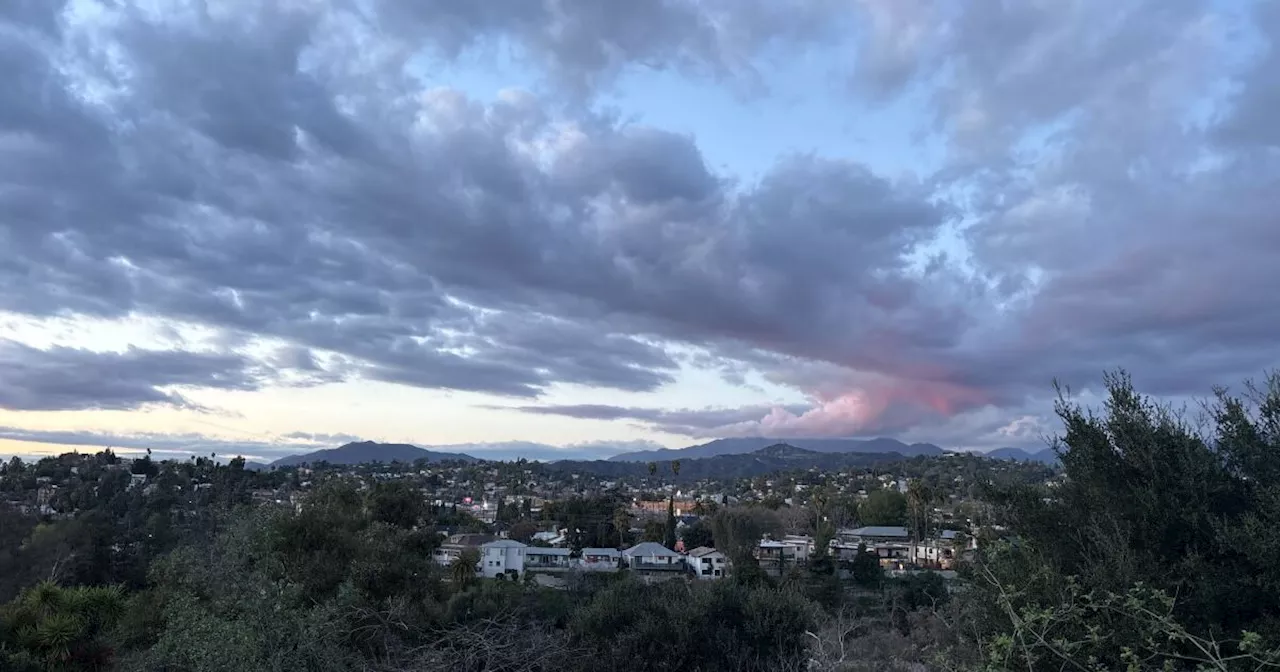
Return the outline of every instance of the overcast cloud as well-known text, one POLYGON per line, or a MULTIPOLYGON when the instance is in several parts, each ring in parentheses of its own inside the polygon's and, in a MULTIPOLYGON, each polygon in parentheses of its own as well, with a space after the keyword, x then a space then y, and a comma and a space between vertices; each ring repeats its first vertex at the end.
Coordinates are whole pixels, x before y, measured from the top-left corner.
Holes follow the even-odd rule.
POLYGON ((378 0, 359 12, 343 1, 0 2, 0 310, 35 317, 155 317, 204 326, 228 339, 272 338, 288 347, 261 362, 240 349, 106 353, 0 342, 0 408, 18 411, 185 406, 184 388, 243 390, 364 378, 417 387, 490 393, 528 413, 631 422, 691 436, 924 436, 958 445, 988 445, 1045 417, 1054 377, 1086 386, 1108 368, 1127 367, 1146 391, 1177 398, 1260 374, 1280 361, 1280 263, 1280 66, 1280 13, 1273 2, 1244 2, 1242 13, 1200 0, 1018 2, 808 1, 785 13, 769 2, 494 2, 378 0), (840 29, 857 36, 846 61, 828 64, 856 99, 888 102, 925 90, 928 122, 919 133, 941 139, 946 158, 936 173, 887 174, 848 158, 801 154, 782 158, 756 182, 710 167, 695 137, 594 112, 589 103, 631 70, 654 67, 758 96, 770 95, 758 59, 841 39, 840 29), (539 404, 551 384, 570 383, 631 392, 656 390, 676 378, 676 344, 695 346, 731 381, 745 370, 804 393, 810 403, 782 408, 633 408, 539 404), (440 62, 503 45, 519 49, 543 78, 536 87, 478 100, 452 88, 423 88, 410 65, 424 54, 440 62), (922 260, 941 235, 965 244, 922 260))

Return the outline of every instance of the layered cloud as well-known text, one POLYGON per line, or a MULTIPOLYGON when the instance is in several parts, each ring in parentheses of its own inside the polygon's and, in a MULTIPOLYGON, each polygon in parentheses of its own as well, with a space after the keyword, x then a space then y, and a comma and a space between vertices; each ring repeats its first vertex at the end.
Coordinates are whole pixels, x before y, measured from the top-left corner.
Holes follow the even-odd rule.
MULTIPOLYGON (((182 459, 195 455, 210 455, 225 459, 240 456, 251 461, 266 464, 283 457, 333 448, 339 445, 361 440, 353 436, 294 432, 279 436, 238 439, 191 433, 176 434, 156 433, 119 433, 83 430, 49 431, 0 426, 0 439, 23 444, 42 444, 101 450, 110 449, 122 455, 140 454, 149 451, 159 459, 182 459)), ((461 453, 488 460, 514 460, 518 458, 542 461, 553 461, 565 459, 601 459, 621 453, 662 448, 660 444, 642 440, 638 441, 603 441, 576 443, 559 446, 523 441, 437 445, 428 444, 421 447, 440 452, 461 453)))
POLYGON ((1280 225, 1273 205, 1280 172, 1275 66, 1280 16, 1267 2, 1239 15, 1197 0, 1116 4, 1093 0, 1050 3, 806 2, 785 13, 768 4, 664 0, 603 12, 590 2, 371 2, 356 10, 346 3, 217 1, 102 4, 86 1, 6 3, 0 13, 0 264, 0 310, 31 317, 158 318, 214 330, 229 344, 258 338, 287 344, 267 358, 240 349, 106 352, 0 346, 0 407, 12 410, 117 409, 184 403, 183 387, 253 390, 287 380, 373 379, 411 386, 499 394, 531 413, 628 420, 683 434, 854 435, 996 428, 1043 410, 1051 379, 1092 382, 1103 369, 1125 366, 1153 393, 1184 396, 1252 375, 1280 360, 1275 338, 1280 225), (780 50, 829 46, 848 60, 829 64, 857 100, 924 99, 927 135, 946 147, 943 166, 921 175, 888 175, 848 157, 789 155, 752 183, 710 167, 693 136, 617 119, 589 103, 632 69, 661 68, 768 96, 758 63, 780 50), (678 344, 709 352, 703 364, 731 373, 748 370, 804 393, 807 405, 692 411, 537 403, 557 383, 639 392, 659 390, 679 373, 678 344), (540 94, 510 89, 488 101, 420 83, 422 64, 512 49, 546 78, 540 94), (836 26, 853 26, 854 43, 844 44, 836 26))

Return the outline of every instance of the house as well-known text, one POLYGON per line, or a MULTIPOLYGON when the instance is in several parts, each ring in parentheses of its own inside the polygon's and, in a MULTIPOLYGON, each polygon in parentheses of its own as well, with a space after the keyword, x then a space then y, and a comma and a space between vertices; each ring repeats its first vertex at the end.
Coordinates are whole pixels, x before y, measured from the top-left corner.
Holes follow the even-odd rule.
POLYGON ((854 543, 865 543, 869 546, 879 543, 907 542, 911 535, 906 527, 896 526, 867 526, 856 529, 839 531, 839 535, 843 540, 854 543))
POLYGON ((868 526, 850 530, 841 530, 838 535, 845 544, 865 544, 868 551, 877 557, 881 565, 887 568, 901 567, 912 562, 915 550, 908 528, 900 526, 868 526))
POLYGON ((579 565, 582 569, 590 571, 616 571, 619 567, 622 552, 613 548, 582 548, 579 565))
POLYGON ((567 571, 571 566, 570 554, 572 550, 565 548, 555 548, 529 547, 524 550, 524 570, 567 571))
POLYGON ((562 546, 566 542, 566 538, 564 534, 560 532, 550 531, 536 532, 532 537, 532 540, 545 543, 551 546, 562 546))
POLYGON ((697 547, 689 552, 685 559, 687 564, 691 567, 698 578, 706 580, 724 578, 727 574, 727 556, 717 550, 706 547, 697 547))
POLYGON ((622 552, 622 558, 632 570, 647 571, 682 571, 686 567, 680 554, 675 552, 656 542, 642 542, 622 552))
POLYGON ((481 546, 496 539, 495 535, 483 534, 457 534, 451 536, 433 552, 433 558, 438 564, 449 565, 467 549, 476 549, 478 553, 481 546))
POLYGON ((500 575, 514 573, 518 575, 524 572, 525 551, 529 548, 521 542, 508 539, 499 539, 480 546, 480 564, 477 572, 486 578, 494 578, 500 575))
POLYGON ((803 562, 808 561, 813 554, 814 550, 814 541, 812 537, 805 535, 785 535, 781 541, 781 543, 794 547, 794 555, 796 560, 803 562))
POLYGON ((771 575, 781 575, 788 569, 796 565, 801 559, 799 552, 799 546, 779 541, 767 539, 760 541, 755 553, 761 568, 771 575))

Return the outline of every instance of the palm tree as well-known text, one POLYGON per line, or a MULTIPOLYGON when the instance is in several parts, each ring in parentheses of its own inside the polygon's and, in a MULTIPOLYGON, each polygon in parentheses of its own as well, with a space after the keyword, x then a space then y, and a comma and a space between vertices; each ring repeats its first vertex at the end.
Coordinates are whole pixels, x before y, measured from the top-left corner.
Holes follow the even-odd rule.
POLYGON ((475 549, 468 548, 450 563, 451 577, 456 585, 463 590, 474 582, 476 578, 476 567, 480 560, 479 552, 475 549))
POLYGON ((911 510, 911 532, 913 541, 912 556, 913 562, 916 558, 917 552, 920 541, 927 538, 928 528, 928 507, 934 498, 932 490, 921 479, 913 479, 908 485, 907 494, 908 504, 911 510))
POLYGON ((615 510, 613 522, 618 535, 618 548, 626 548, 626 541, 625 536, 630 527, 631 515, 625 507, 620 506, 615 510))
POLYGON ((647 466, 649 474, 652 477, 656 475, 657 467, 657 462, 649 462, 647 466))

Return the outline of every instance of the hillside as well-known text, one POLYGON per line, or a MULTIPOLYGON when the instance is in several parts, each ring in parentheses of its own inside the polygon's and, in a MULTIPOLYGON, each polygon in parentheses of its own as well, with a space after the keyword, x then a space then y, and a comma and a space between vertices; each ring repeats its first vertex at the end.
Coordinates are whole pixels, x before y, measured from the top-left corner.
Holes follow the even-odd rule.
POLYGON ((1021 448, 1005 447, 992 450, 986 453, 978 453, 992 459, 1026 461, 1032 461, 1050 464, 1054 464, 1058 462, 1057 454, 1049 447, 1038 451, 1029 451, 1021 448))
POLYGON ((610 461, 627 462, 669 461, 676 459, 706 458, 724 455, 747 454, 780 443, 817 453, 850 453, 881 454, 896 453, 902 456, 942 455, 946 452, 936 445, 923 443, 909 445, 891 438, 859 439, 774 439, 755 437, 718 439, 707 443, 679 449, 666 449, 625 453, 611 457, 610 461))
MULTIPOLYGON (((748 453, 716 455, 710 457, 690 458, 682 451, 661 451, 676 456, 670 459, 656 460, 658 472, 669 477, 671 459, 678 459, 682 462, 678 480, 685 481, 706 478, 735 478, 765 475, 781 471, 810 469, 837 470, 852 467, 863 467, 904 460, 904 455, 897 453, 843 452, 819 452, 784 443, 775 443, 748 453)), ((548 464, 551 469, 577 472, 606 478, 641 477, 648 474, 648 462, 603 460, 592 461, 566 460, 548 464)))
POLYGON ((479 460, 469 455, 458 453, 437 452, 406 444, 384 444, 370 441, 347 444, 337 448, 321 450, 304 454, 287 456, 271 463, 271 467, 296 466, 309 463, 313 464, 323 462, 346 465, 368 463, 412 462, 421 459, 433 462, 444 461, 461 461, 474 462, 479 460))

